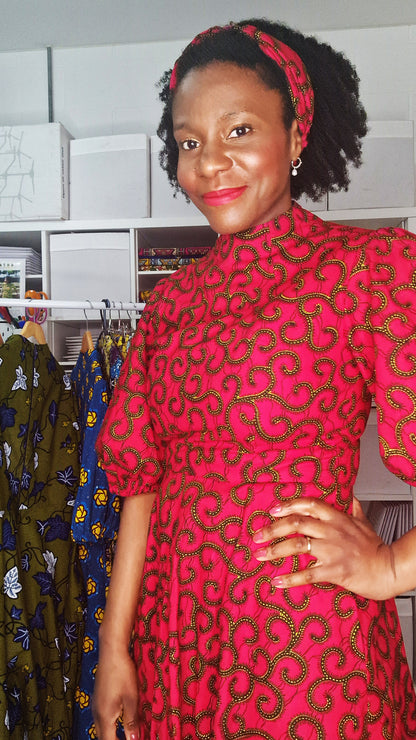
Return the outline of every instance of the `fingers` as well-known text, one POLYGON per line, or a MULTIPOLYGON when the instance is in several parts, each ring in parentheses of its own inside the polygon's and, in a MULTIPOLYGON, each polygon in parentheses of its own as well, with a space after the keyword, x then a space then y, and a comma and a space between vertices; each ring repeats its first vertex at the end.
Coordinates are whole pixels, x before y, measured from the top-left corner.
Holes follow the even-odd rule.
POLYGON ((357 501, 356 509, 360 516, 355 518, 322 501, 312 498, 303 498, 280 504, 271 509, 270 513, 275 519, 269 525, 254 533, 253 538, 254 545, 261 545, 257 549, 253 546, 253 556, 260 561, 275 560, 292 556, 302 553, 309 554, 318 561, 325 562, 324 558, 328 555, 328 545, 331 553, 331 563, 345 557, 345 548, 349 542, 356 540, 359 533, 368 527, 368 523, 357 501))
MULTIPOLYGON (((95 722, 95 727, 99 740, 117 740, 117 735, 116 731, 119 720, 119 717, 115 720, 105 720, 107 721, 96 719, 95 722)), ((130 720, 124 719, 122 723, 126 740, 139 740, 139 723, 137 717, 130 720)))
POLYGON ((312 541, 317 542, 317 540, 312 540, 311 536, 295 536, 288 539, 283 539, 282 541, 266 547, 259 548, 253 553, 255 558, 260 561, 273 560, 298 554, 304 553, 312 555, 312 541))
POLYGON ((96 729, 99 740, 117 740, 116 730, 119 722, 122 724, 126 740, 139 740, 139 720, 137 714, 137 703, 134 698, 125 697, 124 704, 124 710, 117 714, 117 712, 99 712, 94 706, 94 717, 96 729))
MULTIPOLYGON (((262 544, 273 540, 290 537, 293 547, 299 548, 300 553, 305 544, 300 542, 296 535, 301 535, 321 539, 327 535, 329 522, 324 520, 307 515, 292 513, 277 519, 253 534, 253 544, 262 544)), ((337 519, 336 514, 332 517, 331 525, 335 528, 337 519)), ((346 516, 340 512, 339 513, 341 517, 346 516)))
POLYGON ((99 740, 117 740, 116 727, 116 723, 104 725, 95 721, 95 729, 99 740))
POLYGON ((298 499, 273 507, 269 513, 275 517, 274 521, 253 535, 253 556, 260 561, 275 561, 302 553, 309 554, 312 559, 307 568, 282 575, 277 568, 272 582, 275 587, 281 589, 315 583, 332 583, 359 594, 365 598, 385 598, 394 592, 385 575, 393 569, 389 560, 389 548, 383 543, 366 518, 358 501, 354 502, 353 515, 349 515, 321 501, 314 499, 298 499))
POLYGON ((127 649, 112 650, 105 642, 104 644, 95 676, 94 691, 92 701, 92 708, 97 734, 99 740, 117 740, 116 735, 117 720, 121 717, 123 724, 126 740, 139 740, 139 721, 138 717, 139 689, 137 681, 137 669, 127 649))
POLYGON ((277 576, 271 580, 272 584, 277 588, 282 589, 308 584, 312 584, 322 582, 328 582, 331 580, 325 574, 325 569, 319 565, 313 565, 305 569, 294 573, 277 576))
POLYGON ((271 509, 270 514, 277 518, 283 518, 295 513, 302 515, 312 517, 326 521, 332 520, 334 514, 337 510, 331 505, 321 500, 311 497, 303 497, 279 504, 271 509))
POLYGON ((125 734, 126 740, 138 740, 139 736, 139 723, 137 713, 137 704, 130 704, 130 707, 128 701, 126 701, 125 706, 123 726, 125 734))
POLYGON ((132 722, 126 723, 123 724, 124 728, 126 740, 138 740, 139 736, 139 729, 136 721, 132 722))

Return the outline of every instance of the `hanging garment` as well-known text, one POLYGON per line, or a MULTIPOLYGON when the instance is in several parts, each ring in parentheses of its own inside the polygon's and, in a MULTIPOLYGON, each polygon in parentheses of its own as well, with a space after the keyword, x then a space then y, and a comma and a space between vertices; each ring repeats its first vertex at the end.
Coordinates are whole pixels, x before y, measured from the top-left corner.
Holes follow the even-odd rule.
POLYGON ((0 564, 3 586, 0 602, 0 736, 28 740, 72 740, 72 713, 82 648, 84 598, 81 573, 75 547, 69 535, 74 502, 79 480, 78 446, 79 436, 74 400, 69 380, 46 345, 37 345, 18 335, 13 335, 0 348, 0 526, 0 564))
POLYGON ((122 365, 127 355, 130 343, 131 335, 124 332, 102 332, 98 340, 97 345, 103 374, 108 384, 110 396, 111 395, 117 382, 122 365))
POLYGON ((330 583, 275 590, 272 578, 311 563, 308 553, 277 562, 256 560, 252 533, 271 522, 270 509, 278 502, 300 496, 321 498, 340 510, 351 511, 361 438, 374 394, 379 411, 380 449, 388 469, 415 486, 416 478, 416 419, 414 385, 416 237, 399 229, 368 230, 326 223, 294 204, 290 211, 261 226, 239 234, 220 236, 208 255, 159 282, 136 331, 98 442, 111 487, 125 495, 157 494, 151 516, 136 628, 135 650, 140 690, 141 740, 176 739, 319 740, 402 740, 416 737, 416 701, 394 601, 367 600, 330 583))
POLYGON ((108 406, 108 386, 102 374, 99 355, 96 349, 89 352, 81 353, 71 375, 72 382, 79 408, 78 415, 81 434, 81 452, 80 481, 75 504, 72 525, 72 537, 78 544, 81 567, 83 573, 87 596, 87 605, 85 619, 85 631, 80 680, 76 695, 76 703, 74 717, 74 737, 78 740, 88 740, 96 736, 91 707, 94 679, 98 658, 98 631, 103 615, 111 571, 112 556, 119 522, 119 498, 109 493, 106 475, 102 467, 98 466, 95 448, 95 442, 108 406))

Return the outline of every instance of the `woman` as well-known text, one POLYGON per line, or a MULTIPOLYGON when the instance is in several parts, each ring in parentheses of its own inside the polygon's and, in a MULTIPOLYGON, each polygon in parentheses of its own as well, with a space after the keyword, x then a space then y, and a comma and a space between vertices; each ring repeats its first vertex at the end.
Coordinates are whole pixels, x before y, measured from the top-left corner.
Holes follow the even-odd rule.
POLYGON ((358 100, 358 80, 349 62, 328 47, 277 24, 256 19, 202 33, 188 46, 164 80, 161 96, 165 106, 158 133, 165 142, 162 162, 172 183, 181 187, 220 236, 208 255, 159 283, 140 322, 99 440, 99 450, 113 491, 125 496, 114 568, 100 639, 100 657, 93 703, 99 739, 114 740, 117 717, 122 713, 127 738, 251 738, 354 739, 370 737, 407 738, 416 736, 415 698, 393 602, 368 601, 329 583, 297 589, 277 589, 272 582, 313 562, 310 538, 296 538, 296 557, 271 561, 267 540, 282 502, 306 496, 321 500, 340 511, 350 512, 360 444, 373 393, 384 415, 385 464, 409 481, 416 480, 415 438, 408 434, 410 355, 414 325, 410 310, 416 239, 405 231, 383 230, 375 232, 324 223, 290 200, 303 192, 316 199, 327 189, 348 186, 347 162, 360 163, 360 139, 366 132, 365 114, 358 100), (129 656, 129 641, 134 622, 134 662, 129 656))

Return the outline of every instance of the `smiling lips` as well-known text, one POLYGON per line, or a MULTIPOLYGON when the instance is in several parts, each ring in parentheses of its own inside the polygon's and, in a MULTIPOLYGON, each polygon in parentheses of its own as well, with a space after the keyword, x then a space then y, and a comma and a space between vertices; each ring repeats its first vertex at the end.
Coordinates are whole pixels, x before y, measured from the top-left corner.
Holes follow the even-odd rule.
POLYGON ((219 190, 206 193, 202 196, 204 201, 207 205, 214 206, 219 206, 230 202, 236 199, 246 190, 246 186, 235 188, 227 188, 219 190))

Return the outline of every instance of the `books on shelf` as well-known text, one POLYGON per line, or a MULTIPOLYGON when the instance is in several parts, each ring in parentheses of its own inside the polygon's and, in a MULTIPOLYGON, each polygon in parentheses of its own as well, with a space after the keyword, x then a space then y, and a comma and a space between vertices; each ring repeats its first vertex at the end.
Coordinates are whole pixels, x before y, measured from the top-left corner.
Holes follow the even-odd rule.
POLYGON ((14 247, 0 246, 0 260, 25 260, 25 271, 26 275, 40 274, 42 270, 41 265, 41 258, 40 253, 31 248, 19 247, 14 247))
POLYGON ((138 271, 176 271, 179 267, 196 262, 198 258, 192 257, 157 257, 154 256, 150 257, 138 257, 138 271))
POLYGON ((412 502, 400 502, 372 501, 369 506, 367 513, 367 517, 377 533, 383 540, 388 545, 411 529, 413 525, 413 519, 412 502))
POLYGON ((198 245, 194 246, 185 246, 159 247, 143 246, 139 247, 137 252, 138 260, 138 272, 166 271, 173 272, 183 266, 197 262, 202 257, 211 249, 211 245, 198 245))
POLYGON ((176 258, 193 257, 197 258, 205 255, 211 249, 211 245, 195 245, 189 247, 179 246, 159 247, 143 246, 139 246, 137 253, 139 258, 144 257, 148 258, 152 257, 163 258, 176 258))

